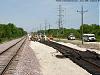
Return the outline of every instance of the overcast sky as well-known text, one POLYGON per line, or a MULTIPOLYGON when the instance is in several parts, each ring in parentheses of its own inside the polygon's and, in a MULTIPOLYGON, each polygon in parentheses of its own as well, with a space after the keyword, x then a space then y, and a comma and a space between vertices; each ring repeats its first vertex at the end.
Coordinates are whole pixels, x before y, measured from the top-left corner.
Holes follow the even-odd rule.
POLYGON ((16 24, 17 27, 21 27, 28 31, 28 32, 33 31, 35 31, 39 29, 41 23, 41 27, 43 30, 45 21, 46 20, 49 25, 50 23, 52 28, 56 28, 58 27, 57 23, 58 19, 58 10, 57 12, 59 4, 61 4, 63 8, 64 11, 62 12, 64 16, 63 19, 64 27, 69 28, 79 28, 81 23, 81 17, 80 13, 77 12, 77 10, 81 10, 81 5, 85 6, 84 7, 84 10, 88 10, 88 12, 84 13, 84 23, 87 24, 99 24, 99 19, 100 15, 99 14, 100 10, 99 5, 100 7, 100 4, 91 2, 92 3, 83 3, 85 4, 77 2, 73 3, 75 2, 69 3, 65 2, 61 3, 56 2, 56 0, 0 0, 0 23, 6 24, 4 23, 10 23, 8 22, 16 24))

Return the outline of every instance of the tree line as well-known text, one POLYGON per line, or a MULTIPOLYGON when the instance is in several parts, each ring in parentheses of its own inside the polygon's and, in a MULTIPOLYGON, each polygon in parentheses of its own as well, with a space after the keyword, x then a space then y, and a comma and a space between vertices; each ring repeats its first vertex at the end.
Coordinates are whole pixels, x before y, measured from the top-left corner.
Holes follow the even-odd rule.
POLYGON ((12 40, 12 39, 21 37, 27 34, 28 33, 21 28, 16 27, 14 24, 10 23, 7 24, 0 24, 0 42, 2 42, 8 40, 12 40))
POLYGON ((82 25, 81 25, 79 29, 72 29, 74 28, 69 29, 65 28, 57 29, 49 29, 45 31, 43 30, 37 32, 40 33, 44 33, 48 36, 52 35, 53 37, 58 38, 58 37, 63 38, 67 38, 72 32, 74 34, 77 39, 81 39, 82 33, 81 35, 82 31, 82 26, 83 26, 83 30, 83 34, 95 34, 96 37, 99 42, 100 40, 100 26, 95 24, 90 24, 92 25, 86 24, 82 24, 84 25, 82 25))

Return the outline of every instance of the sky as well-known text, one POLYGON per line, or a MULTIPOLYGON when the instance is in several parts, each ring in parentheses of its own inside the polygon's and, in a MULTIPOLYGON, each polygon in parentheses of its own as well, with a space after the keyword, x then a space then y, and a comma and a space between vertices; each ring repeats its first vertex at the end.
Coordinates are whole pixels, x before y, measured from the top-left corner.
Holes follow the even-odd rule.
POLYGON ((88 1, 88 3, 72 2, 56 2, 56 0, 0 0, 0 23, 3 24, 12 23, 16 25, 17 27, 21 27, 25 29, 25 30, 29 32, 34 31, 36 31, 40 29, 40 25, 41 25, 41 29, 44 29, 45 24, 45 20, 47 24, 47 28, 49 23, 51 26, 51 28, 58 28, 58 9, 59 11, 58 6, 61 5, 62 5, 62 9, 65 11, 62 11, 63 16, 64 14, 63 21, 63 27, 68 28, 79 28, 81 23, 81 14, 78 12, 76 11, 79 10, 80 12, 82 4, 84 6, 84 10, 88 10, 88 12, 84 13, 84 24, 99 24, 100 10, 100 3, 93 2, 89 3, 88 1))

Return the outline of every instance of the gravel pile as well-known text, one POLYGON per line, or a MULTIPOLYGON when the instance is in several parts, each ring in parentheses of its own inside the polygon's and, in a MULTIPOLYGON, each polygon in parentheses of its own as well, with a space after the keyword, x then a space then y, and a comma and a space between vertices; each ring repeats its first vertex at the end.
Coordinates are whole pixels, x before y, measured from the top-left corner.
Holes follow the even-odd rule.
POLYGON ((37 58, 38 59, 41 66, 40 69, 43 74, 44 75, 90 75, 90 73, 89 73, 85 70, 74 63, 68 58, 65 58, 61 53, 57 53, 55 49, 51 47, 45 45, 38 42, 31 42, 30 47, 31 45, 31 47, 35 53, 37 58))

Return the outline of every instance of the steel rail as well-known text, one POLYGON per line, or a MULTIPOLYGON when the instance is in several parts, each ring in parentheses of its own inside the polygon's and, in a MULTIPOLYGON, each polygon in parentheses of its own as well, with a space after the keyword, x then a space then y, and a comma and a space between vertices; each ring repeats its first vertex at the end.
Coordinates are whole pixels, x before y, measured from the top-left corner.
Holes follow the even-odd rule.
POLYGON ((26 37, 23 37, 22 39, 17 42, 6 49, 1 52, 0 51, 0 56, 2 54, 11 48, 17 44, 26 37))
POLYGON ((12 48, 20 42, 23 41, 19 48, 18 49, 12 57, 7 63, 3 70, 2 71, 0 75, 4 75, 4 74, 6 70, 9 66, 13 59, 14 59, 18 52, 21 48, 25 42, 27 38, 25 37, 23 38, 13 45, 8 48, 7 49, 6 51, 2 52, 2 54, 11 48, 12 48))

